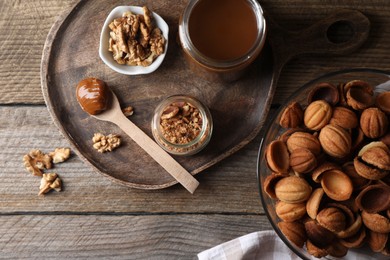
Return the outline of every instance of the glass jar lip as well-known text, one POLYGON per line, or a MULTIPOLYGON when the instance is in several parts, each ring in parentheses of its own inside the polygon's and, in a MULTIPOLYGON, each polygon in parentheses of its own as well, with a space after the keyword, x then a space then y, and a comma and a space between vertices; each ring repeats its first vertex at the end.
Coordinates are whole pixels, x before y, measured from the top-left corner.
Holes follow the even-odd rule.
POLYGON ((190 0, 185 9, 179 24, 179 36, 181 39, 181 43, 185 49, 187 49, 194 58, 200 63, 206 66, 214 68, 219 68, 224 69, 238 66, 247 61, 255 57, 260 51, 263 47, 265 42, 267 27, 262 8, 261 7, 257 0, 247 0, 251 6, 255 14, 257 22, 258 30, 258 34, 255 41, 253 45, 246 54, 239 58, 230 60, 219 60, 210 58, 204 55, 196 48, 191 39, 189 35, 189 28, 188 23, 191 13, 193 9, 200 0, 190 0))
POLYGON ((152 131, 153 135, 157 133, 159 140, 156 140, 159 144, 161 139, 165 144, 170 146, 176 149, 184 149, 189 148, 200 142, 205 136, 207 134, 206 138, 203 143, 196 148, 187 151, 179 152, 175 152, 166 148, 163 144, 162 148, 173 154, 180 155, 184 154, 189 155, 201 150, 207 145, 211 137, 212 132, 213 128, 213 124, 211 114, 207 106, 206 106, 200 101, 194 97, 187 95, 177 94, 169 96, 165 99, 159 103, 155 110, 154 116, 152 122, 152 127, 156 129, 156 131, 152 131), (164 137, 160 129, 159 124, 162 113, 165 107, 174 102, 178 102, 180 101, 184 101, 189 103, 198 108, 201 115, 203 121, 202 128, 200 132, 195 139, 187 143, 183 144, 172 143, 164 137), (209 133, 206 132, 209 131, 209 133))

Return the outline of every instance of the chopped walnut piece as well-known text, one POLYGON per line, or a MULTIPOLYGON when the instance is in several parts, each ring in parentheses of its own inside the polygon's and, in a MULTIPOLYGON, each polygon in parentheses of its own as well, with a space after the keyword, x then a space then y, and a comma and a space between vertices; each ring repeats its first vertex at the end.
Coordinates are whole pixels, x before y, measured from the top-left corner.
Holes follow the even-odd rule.
POLYGON ((150 32, 145 23, 141 22, 140 25, 140 33, 141 35, 140 40, 140 44, 143 48, 147 48, 149 43, 150 37, 150 32))
POLYGON ((109 41, 109 49, 107 49, 111 52, 115 51, 114 50, 113 46, 115 42, 116 41, 112 38, 110 38, 109 41))
POLYGON ((129 52, 125 57, 124 59, 126 60, 126 64, 132 66, 136 66, 137 64, 140 60, 137 56, 136 53, 136 48, 137 42, 134 40, 129 40, 128 42, 129 52))
POLYGON ((134 114, 134 110, 132 106, 129 106, 122 109, 123 114, 127 117, 132 116, 134 114))
POLYGON ((146 50, 139 44, 138 43, 135 47, 136 53, 135 52, 137 58, 139 58, 139 62, 138 63, 146 59, 150 54, 147 50, 146 50))
POLYGON ((53 163, 60 163, 66 161, 70 156, 70 149, 68 148, 56 148, 54 152, 49 153, 49 154, 52 158, 53 163))
POLYGON ((188 143, 192 141, 198 136, 201 131, 202 127, 202 117, 198 109, 190 104, 185 102, 186 103, 173 103, 168 106, 164 109, 163 113, 160 118, 160 125, 161 131, 166 140, 170 140, 168 141, 175 144, 184 144, 188 143))
POLYGON ((152 31, 154 27, 153 24, 153 18, 151 13, 149 9, 145 6, 143 8, 144 14, 143 18, 144 18, 145 25, 146 25, 149 31, 152 31))
POLYGON ((113 58, 119 64, 126 64, 132 66, 149 66, 160 55, 164 53, 164 51, 166 40, 162 34, 161 30, 154 25, 153 16, 149 9, 145 6, 143 6, 144 15, 138 15, 128 12, 123 13, 122 17, 113 20, 109 25, 110 30, 109 46, 108 50, 113 53, 113 58))
POLYGON ((92 139, 93 142, 96 143, 103 139, 105 136, 103 134, 99 133, 95 133, 92 139))
POLYGON ((150 44, 152 53, 155 53, 157 56, 162 54, 164 52, 165 40, 164 35, 163 37, 161 30, 158 28, 156 28, 152 31, 149 43, 150 44))
POLYGON ((106 136, 100 133, 95 133, 92 139, 93 143, 94 141, 93 147, 101 153, 108 152, 110 152, 116 148, 120 145, 121 141, 120 137, 116 135, 110 134, 106 136))
POLYGON ((140 66, 146 67, 153 63, 153 62, 155 59, 157 55, 153 53, 151 53, 147 59, 143 60, 136 64, 142 65, 140 66))
POLYGON ((50 169, 52 166, 51 162, 52 160, 51 156, 47 154, 45 154, 39 150, 36 149, 31 151, 23 157, 24 166, 32 175, 37 176, 42 176, 42 170, 46 169, 50 169))
POLYGON ((48 192, 53 189, 58 192, 61 191, 62 187, 62 182, 61 180, 56 173, 44 173, 42 177, 39 188, 40 190, 38 194, 38 195, 42 195, 47 193, 48 192))
POLYGON ((123 24, 120 24, 116 29, 116 38, 117 38, 116 42, 119 48, 119 50, 123 52, 123 53, 127 53, 129 52, 126 40, 126 32, 123 24))
POLYGON ((130 38, 134 39, 137 35, 139 28, 140 24, 140 20, 138 15, 131 13, 133 12, 128 11, 128 12, 123 13, 122 17, 124 18, 127 25, 129 25, 129 29, 128 33, 130 37, 130 38))
POLYGON ((166 107, 163 112, 161 116, 161 120, 168 119, 172 118, 178 114, 180 110, 178 106, 173 105, 169 105, 171 106, 166 107))
POLYGON ((126 64, 125 60, 123 58, 123 52, 119 49, 118 45, 114 44, 113 46, 112 44, 113 56, 114 58, 118 64, 126 64))

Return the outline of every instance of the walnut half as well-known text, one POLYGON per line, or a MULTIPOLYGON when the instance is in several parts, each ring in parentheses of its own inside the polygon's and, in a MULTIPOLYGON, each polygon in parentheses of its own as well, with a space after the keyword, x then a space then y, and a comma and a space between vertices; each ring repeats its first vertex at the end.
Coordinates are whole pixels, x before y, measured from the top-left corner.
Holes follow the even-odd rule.
POLYGON ((49 153, 49 154, 52 158, 53 163, 60 163, 66 161, 70 156, 70 149, 68 148, 56 148, 54 152, 49 153))
POLYGON ((107 152, 111 152, 112 150, 116 148, 120 145, 121 141, 120 137, 116 135, 110 134, 106 136, 100 133, 95 133, 92 139, 93 143, 93 147, 101 153, 107 152))
POLYGON ((42 176, 42 170, 46 169, 50 169, 52 166, 52 162, 51 164, 52 159, 50 155, 46 154, 45 154, 41 151, 37 149, 33 149, 35 150, 32 150, 27 154, 23 157, 24 166, 32 175, 37 176, 42 176))
POLYGON ((58 192, 62 190, 62 182, 58 175, 55 173, 44 173, 42 177, 39 189, 40 189, 38 195, 42 195, 47 193, 48 192, 53 189, 58 192))

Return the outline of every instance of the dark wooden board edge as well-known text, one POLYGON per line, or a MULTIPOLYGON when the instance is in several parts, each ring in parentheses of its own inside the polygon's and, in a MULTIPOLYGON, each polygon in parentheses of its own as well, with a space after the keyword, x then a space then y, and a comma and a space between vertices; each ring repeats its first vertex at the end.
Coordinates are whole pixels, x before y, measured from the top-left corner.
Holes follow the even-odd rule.
MULTIPOLYGON (((64 137, 69 139, 69 143, 75 152, 83 161, 91 166, 93 170, 104 176, 109 178, 113 182, 133 188, 150 190, 161 189, 177 184, 177 181, 168 182, 162 185, 148 185, 136 184, 125 181, 119 180, 100 170, 87 160, 79 150, 76 143, 71 141, 72 138, 60 123, 54 110, 52 101, 49 97, 49 81, 48 76, 50 61, 52 57, 52 43, 55 41, 56 37, 61 31, 63 27, 73 14, 87 1, 81 0, 68 10, 59 16, 49 32, 44 46, 41 64, 41 85, 42 91, 46 105, 53 121, 64 137)), ((268 96, 263 113, 264 114, 263 118, 248 136, 239 143, 219 156, 214 158, 208 163, 192 171, 191 174, 195 175, 214 165, 240 150, 254 139, 260 131, 267 117, 275 90, 276 83, 275 78, 272 77, 271 85, 269 89, 268 96)))
POLYGON ((49 97, 49 81, 48 76, 50 60, 52 56, 52 44, 68 19, 70 19, 70 16, 76 12, 86 1, 85 0, 81 0, 70 8, 62 13, 55 22, 51 28, 46 39, 42 53, 41 68, 40 72, 41 76, 41 86, 43 95, 47 108, 52 119, 54 123, 64 137, 68 140, 70 145, 81 160, 90 166, 96 172, 108 178, 115 183, 127 186, 132 188, 145 189, 159 189, 166 188, 173 185, 177 183, 176 181, 162 185, 155 185, 153 186, 149 185, 135 184, 119 180, 100 170, 87 160, 79 150, 77 146, 76 142, 71 141, 72 138, 61 124, 57 118, 57 116, 53 108, 54 105, 49 97))
MULTIPOLYGON (((53 56, 52 51, 52 45, 56 38, 67 23, 66 23, 76 12, 86 1, 80 1, 67 13, 62 14, 53 26, 48 35, 43 52, 41 70, 41 81, 44 98, 54 122, 64 136, 69 138, 78 155, 85 161, 93 166, 95 171, 101 173, 115 182, 134 188, 147 189, 159 189, 168 187, 178 183, 174 180, 167 183, 154 185, 152 184, 145 185, 137 183, 132 183, 123 180, 119 180, 107 173, 103 172, 84 157, 70 135, 60 123, 52 102, 50 98, 48 77, 50 63, 53 56)), ((279 35, 273 35, 270 40, 271 46, 270 52, 272 56, 270 60, 271 64, 269 74, 271 79, 263 112, 262 117, 252 131, 240 142, 205 164, 190 172, 194 175, 208 168, 236 152, 253 140, 260 131, 268 114, 277 83, 277 80, 283 67, 293 55, 284 55, 282 60, 275 51, 281 49, 285 52, 294 53, 294 48, 288 45, 284 42, 286 37, 277 37, 281 34, 291 39, 295 39, 297 33, 291 34, 288 32, 280 30, 271 30, 271 32, 278 31, 279 35), (287 48, 278 48, 283 46, 287 48)), ((331 24, 340 20, 339 16, 334 14, 312 26, 307 32, 303 33, 308 38, 307 45, 311 48, 307 48, 307 52, 316 53, 316 51, 332 54, 342 54, 356 49, 364 42, 368 34, 369 23, 365 16, 356 11, 342 11, 343 16, 347 17, 357 25, 362 25, 362 32, 359 41, 353 41, 347 44, 343 44, 337 52, 334 51, 335 45, 327 43, 325 39, 320 42, 322 44, 317 43, 318 34, 312 31, 323 33, 331 24), (324 50, 324 45, 328 48, 324 50)), ((303 53, 302 49, 299 54, 303 53)))

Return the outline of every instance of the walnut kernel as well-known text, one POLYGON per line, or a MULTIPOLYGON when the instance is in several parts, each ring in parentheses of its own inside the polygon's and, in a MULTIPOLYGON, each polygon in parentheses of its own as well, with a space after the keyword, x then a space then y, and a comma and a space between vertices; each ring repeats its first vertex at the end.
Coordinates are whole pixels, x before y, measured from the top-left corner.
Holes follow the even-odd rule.
POLYGON ((165 139, 175 144, 185 144, 190 142, 196 138, 200 134, 202 127, 202 117, 199 111, 199 109, 186 102, 173 103, 165 108, 162 115, 161 114, 160 127, 161 131, 165 139))
POLYGON ((24 166, 32 175, 37 176, 42 176, 42 170, 46 169, 50 169, 52 166, 51 162, 52 160, 51 156, 48 155, 37 149, 31 151, 23 157, 24 166))
POLYGON ((127 117, 132 116, 134 114, 134 110, 132 106, 129 106, 122 109, 123 114, 127 117))
POLYGON ((100 133, 95 133, 92 139, 93 143, 93 147, 101 153, 108 152, 110 152, 116 148, 120 145, 121 141, 120 137, 116 135, 110 134, 106 136, 100 133))
POLYGON ((56 173, 44 173, 42 177, 39 189, 40 189, 38 195, 42 195, 47 193, 48 192, 53 189, 58 192, 62 190, 62 182, 61 180, 56 173))
POLYGON ((159 28, 155 27, 153 20, 153 16, 149 9, 145 6, 143 6, 144 15, 138 15, 129 11, 124 13, 121 17, 113 20, 109 25, 110 30, 109 46, 108 50, 113 53, 114 60, 119 64, 126 64, 132 66, 141 66, 145 67, 150 65, 158 56, 164 53, 166 40, 159 28))
POLYGON ((66 161, 70 156, 70 149, 68 148, 56 148, 54 152, 49 153, 49 154, 52 158, 53 163, 60 163, 66 161))

